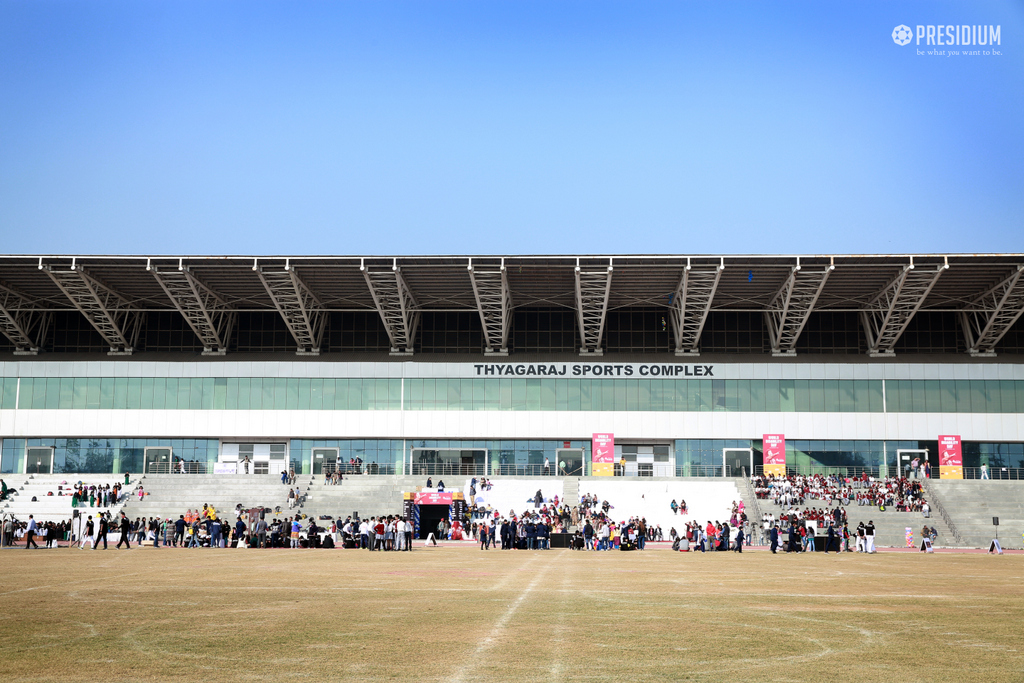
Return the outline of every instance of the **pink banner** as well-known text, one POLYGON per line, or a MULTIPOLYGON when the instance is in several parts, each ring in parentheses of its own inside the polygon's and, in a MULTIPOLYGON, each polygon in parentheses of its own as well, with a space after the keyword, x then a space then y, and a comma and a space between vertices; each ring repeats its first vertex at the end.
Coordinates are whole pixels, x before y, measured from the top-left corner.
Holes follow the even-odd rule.
POLYGON ((610 433, 594 433, 592 436, 592 472, 593 476, 614 476, 614 471, 615 452, 614 445, 614 435, 610 433))
POLYGON ((453 498, 453 492, 416 492, 414 495, 414 504, 421 505, 451 505, 453 498))
POLYGON ((957 467, 962 467, 962 458, 961 441, 959 435, 940 435, 938 438, 939 444, 940 462, 940 466, 957 467))
POLYGON ((764 473, 768 474, 785 475, 786 471, 785 438, 784 434, 763 434, 763 457, 764 473))
POLYGON ((940 435, 938 438, 938 445, 940 460, 939 475, 941 479, 963 479, 963 473, 961 439, 959 435, 940 435))

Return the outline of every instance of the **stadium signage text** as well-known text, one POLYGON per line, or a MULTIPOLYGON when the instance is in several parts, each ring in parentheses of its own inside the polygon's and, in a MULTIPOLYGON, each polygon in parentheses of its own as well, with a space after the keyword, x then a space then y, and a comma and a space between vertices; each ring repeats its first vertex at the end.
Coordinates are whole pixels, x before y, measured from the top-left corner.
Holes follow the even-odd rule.
POLYGON ((532 364, 475 364, 476 376, 539 376, 610 377, 628 377, 632 376, 651 377, 713 377, 713 365, 656 364, 544 364, 530 363, 532 364))

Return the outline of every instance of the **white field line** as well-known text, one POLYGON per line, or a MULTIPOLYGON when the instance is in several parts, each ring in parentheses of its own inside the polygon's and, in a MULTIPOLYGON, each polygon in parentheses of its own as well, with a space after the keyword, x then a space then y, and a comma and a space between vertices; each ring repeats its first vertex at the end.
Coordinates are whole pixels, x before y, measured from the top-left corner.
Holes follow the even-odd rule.
POLYGON ((486 636, 479 640, 475 649, 464 665, 459 668, 450 679, 451 683, 463 683, 467 677, 473 675, 473 667, 479 663, 481 655, 489 650, 497 643, 509 622, 526 599, 531 594, 553 563, 554 558, 539 571, 530 583, 500 617, 486 636))

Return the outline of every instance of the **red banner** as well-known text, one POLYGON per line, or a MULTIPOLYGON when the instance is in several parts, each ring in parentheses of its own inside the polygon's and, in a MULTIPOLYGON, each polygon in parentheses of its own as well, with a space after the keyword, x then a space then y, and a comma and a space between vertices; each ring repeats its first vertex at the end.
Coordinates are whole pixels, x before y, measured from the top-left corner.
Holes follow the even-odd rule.
POLYGON ((614 471, 615 452, 614 445, 614 435, 610 433, 594 433, 592 436, 592 472, 593 476, 614 476, 614 471))
POLYGON ((414 503, 417 505, 450 505, 453 500, 453 492, 445 492, 427 491, 425 492, 416 492, 414 495, 414 503))
POLYGON ((940 478, 945 479, 963 479, 963 473, 961 440, 959 435, 939 435, 938 442, 940 467, 939 468, 940 478))
POLYGON ((763 434, 763 470, 765 475, 786 475, 785 436, 782 434, 763 434))

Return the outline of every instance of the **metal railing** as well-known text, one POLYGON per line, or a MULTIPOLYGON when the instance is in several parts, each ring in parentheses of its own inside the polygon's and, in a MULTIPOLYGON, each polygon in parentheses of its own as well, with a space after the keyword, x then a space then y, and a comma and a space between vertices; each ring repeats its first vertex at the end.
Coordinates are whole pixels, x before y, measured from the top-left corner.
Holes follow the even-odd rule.
POLYGON ((486 469, 486 464, 482 463, 467 464, 459 463, 413 463, 408 466, 410 476, 483 476, 487 474, 486 469))
POLYGON ((687 466, 677 466, 675 476, 680 477, 733 477, 732 466, 725 466, 723 471, 723 466, 687 466))
POLYGON ((147 474, 165 474, 172 473, 176 474, 180 473, 187 474, 208 474, 208 468, 207 463, 201 462, 179 462, 171 463, 163 462, 161 463, 149 463, 146 470, 147 474))
POLYGON ((371 475, 393 475, 397 472, 394 464, 371 463, 353 464, 343 463, 335 465, 335 464, 328 463, 323 465, 322 471, 313 473, 313 477, 323 477, 336 471, 340 471, 343 476, 362 475, 366 474, 371 475))
POLYGON ((751 520, 757 525, 763 517, 759 504, 757 496, 752 484, 752 479, 748 475, 745 467, 741 469, 744 485, 752 507, 751 514, 747 516, 751 520))
POLYGON ((952 520, 939 499, 935 495, 935 493, 926 480, 922 485, 922 487, 927 496, 927 500, 931 509, 937 512, 949 529, 957 543, 961 545, 965 545, 964 541, 952 520))
MULTIPOLYGON (((1000 467, 996 467, 988 466, 987 471, 988 479, 997 480, 1024 480, 1024 468, 1000 467)), ((982 469, 979 467, 963 467, 963 479, 982 479, 982 469)))
MULTIPOLYGON (((786 466, 786 476, 837 475, 847 478, 860 478, 867 472, 867 476, 877 478, 887 476, 884 472, 885 467, 837 466, 786 466)), ((754 465, 754 476, 765 476, 764 465, 754 465)))

